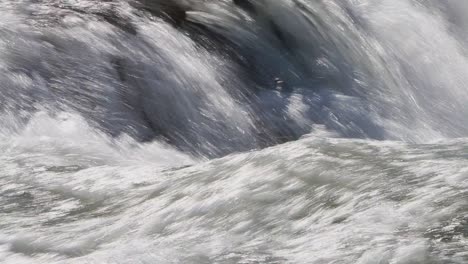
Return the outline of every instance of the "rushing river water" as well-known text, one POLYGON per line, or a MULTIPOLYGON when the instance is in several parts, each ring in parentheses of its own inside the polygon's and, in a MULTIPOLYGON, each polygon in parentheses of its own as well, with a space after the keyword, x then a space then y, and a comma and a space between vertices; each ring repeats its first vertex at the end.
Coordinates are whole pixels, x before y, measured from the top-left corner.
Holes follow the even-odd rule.
POLYGON ((468 2, 459 0, 191 0, 0 0, 0 263, 331 263, 386 264, 468 263, 468 17, 468 2))

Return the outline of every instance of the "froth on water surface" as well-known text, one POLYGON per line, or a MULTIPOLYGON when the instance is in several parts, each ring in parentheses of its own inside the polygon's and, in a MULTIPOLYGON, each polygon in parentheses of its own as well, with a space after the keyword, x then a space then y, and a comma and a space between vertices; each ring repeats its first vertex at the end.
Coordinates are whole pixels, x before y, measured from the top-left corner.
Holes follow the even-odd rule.
MULTIPOLYGON (((45 158, 39 159, 38 154, 53 156, 49 148, 14 156, 10 152, 2 156, 1 198, 2 210, 1 261, 6 263, 126 263, 131 260, 155 263, 324 263, 376 263, 376 258, 382 263, 462 263, 466 262, 466 193, 468 170, 466 163, 468 143, 464 140, 424 145, 334 138, 322 131, 297 141, 259 151, 233 155, 210 161, 196 161, 172 151, 158 149, 180 165, 167 170, 156 158, 151 162, 134 159, 118 162, 105 158, 95 159, 93 164, 72 166, 68 156, 79 148, 48 161, 61 167, 49 167, 45 158)), ((117 157, 139 152, 134 150, 112 149, 117 157)))

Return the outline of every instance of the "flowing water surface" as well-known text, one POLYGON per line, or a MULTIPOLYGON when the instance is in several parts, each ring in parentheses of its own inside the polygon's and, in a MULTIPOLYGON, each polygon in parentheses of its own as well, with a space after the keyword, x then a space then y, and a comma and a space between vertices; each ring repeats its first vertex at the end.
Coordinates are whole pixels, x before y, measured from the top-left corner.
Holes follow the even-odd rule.
POLYGON ((0 263, 331 263, 386 264, 468 263, 468 17, 468 2, 459 0, 106 0, 0 0, 0 263))

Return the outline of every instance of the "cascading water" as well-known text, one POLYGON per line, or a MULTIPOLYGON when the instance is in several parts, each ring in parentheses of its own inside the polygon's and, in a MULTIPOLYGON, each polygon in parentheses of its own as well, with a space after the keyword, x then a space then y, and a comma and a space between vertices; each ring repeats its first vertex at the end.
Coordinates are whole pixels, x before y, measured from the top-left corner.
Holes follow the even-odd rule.
POLYGON ((0 2, 0 226, 0 263, 398 263, 468 263, 468 104, 468 2, 459 0, 166 0, 6 0, 0 2))

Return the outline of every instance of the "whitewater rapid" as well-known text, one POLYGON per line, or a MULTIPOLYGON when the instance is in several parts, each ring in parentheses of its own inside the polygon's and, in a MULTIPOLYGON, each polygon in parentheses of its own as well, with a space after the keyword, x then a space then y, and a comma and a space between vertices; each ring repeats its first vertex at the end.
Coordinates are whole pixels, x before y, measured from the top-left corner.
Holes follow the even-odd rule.
POLYGON ((80 120, 57 121, 74 123, 76 130, 69 130, 72 124, 61 124, 66 139, 41 134, 40 127, 31 127, 29 132, 16 138, 0 157, 2 176, 0 181, 1 207, 0 262, 6 263, 387 263, 466 263, 468 225, 467 210, 468 143, 465 139, 423 145, 337 138, 323 130, 297 141, 258 151, 233 155, 210 161, 199 161, 152 144, 129 148, 126 141, 106 143, 99 134, 81 136, 86 127, 80 120))
POLYGON ((468 263, 468 49, 468 3, 462 0, 270 0, 166 0, 74 0, 0 0, 0 263, 330 263, 387 264, 468 263))

